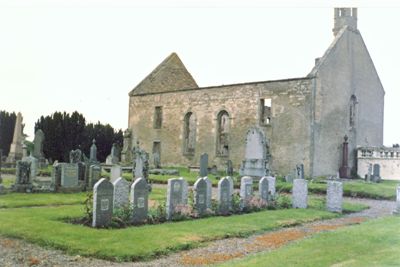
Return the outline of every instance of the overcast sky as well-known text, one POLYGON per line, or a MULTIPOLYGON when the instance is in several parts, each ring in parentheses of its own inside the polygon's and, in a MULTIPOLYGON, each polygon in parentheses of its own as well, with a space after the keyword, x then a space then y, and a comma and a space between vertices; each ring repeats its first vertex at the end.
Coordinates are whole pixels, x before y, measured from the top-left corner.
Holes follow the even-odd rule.
POLYGON ((113 127, 124 129, 128 127, 128 93, 163 60, 172 52, 176 52, 200 86, 205 86, 300 77, 304 77, 311 71, 316 57, 321 57, 333 39, 333 5, 358 5, 358 27, 369 50, 386 92, 384 144, 399 143, 400 86, 400 40, 398 27, 400 23, 400 4, 395 1, 307 1, 213 1, 127 1, 119 0, 85 1, 81 0, 59 1, 38 1, 0 0, 0 110, 21 112, 24 118, 25 132, 32 140, 34 124, 41 115, 49 115, 56 111, 72 112, 76 110, 83 114, 89 122, 110 123, 113 127))

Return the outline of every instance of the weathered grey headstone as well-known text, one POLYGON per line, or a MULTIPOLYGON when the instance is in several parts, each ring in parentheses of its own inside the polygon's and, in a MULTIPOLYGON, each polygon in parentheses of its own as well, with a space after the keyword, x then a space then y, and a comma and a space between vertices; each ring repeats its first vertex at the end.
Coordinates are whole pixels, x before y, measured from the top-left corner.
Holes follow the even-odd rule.
POLYGON ((108 155, 106 160, 106 164, 118 164, 119 162, 119 148, 118 148, 116 143, 113 143, 111 150, 110 155, 108 155))
POLYGON ((199 216, 201 216, 206 213, 207 207, 207 202, 211 202, 211 195, 207 194, 209 193, 207 189, 207 182, 202 178, 198 178, 194 185, 194 207, 197 211, 199 216))
POLYGON ((143 173, 144 163, 143 158, 140 154, 137 158, 136 156, 135 162, 136 161, 134 172, 134 176, 137 178, 143 177, 143 173))
POLYGON ((209 196, 211 196, 206 199, 206 205, 208 209, 211 209, 212 190, 212 184, 211 180, 207 177, 203 177, 204 180, 207 184, 207 195, 209 196))
POLYGON ((135 223, 139 223, 143 222, 147 220, 148 212, 148 185, 145 178, 139 178, 134 181, 134 182, 131 187, 131 204, 133 208, 132 222, 135 223))
POLYGON ((44 133, 41 129, 38 129, 35 133, 35 135, 33 143, 34 147, 33 152, 33 156, 36 158, 40 160, 40 159, 44 158, 43 147, 43 143, 45 138, 44 133))
POLYGON ((123 134, 123 148, 121 152, 121 161, 124 163, 128 163, 132 161, 132 133, 130 129, 126 129, 123 134))
POLYGON ((289 183, 293 183, 293 179, 294 179, 292 174, 290 172, 289 174, 285 176, 285 181, 289 183))
POLYGON ((295 179, 293 183, 292 202, 293 209, 294 208, 307 208, 308 194, 308 181, 304 179, 295 179))
POLYGON ((25 160, 28 156, 28 148, 26 144, 24 144, 26 143, 22 144, 22 160, 26 161, 25 160))
POLYGON ((110 181, 113 182, 117 179, 122 176, 122 169, 120 165, 114 165, 111 167, 110 174, 110 181))
POLYGON ((378 164, 374 164, 373 166, 373 170, 372 181, 378 183, 381 181, 380 172, 380 165, 378 164))
POLYGON ((114 206, 114 210, 118 209, 127 208, 129 204, 129 197, 130 183, 123 178, 119 177, 113 182, 114 190, 114 200, 113 202, 114 206))
POLYGON ((79 183, 78 181, 79 173, 78 164, 70 163, 66 163, 61 165, 61 187, 66 187, 64 188, 71 187, 77 187, 79 183))
POLYGON ((218 212, 219 214, 226 215, 230 213, 230 211, 232 203, 232 197, 233 191, 230 189, 232 188, 231 184, 231 180, 226 177, 223 177, 218 183, 217 197, 218 207, 218 212))
POLYGON ((208 174, 208 154, 206 153, 202 154, 201 153, 200 160, 200 176, 203 177, 207 176, 208 174))
POLYGON ((81 181, 85 181, 86 173, 86 164, 83 162, 79 162, 77 163, 78 167, 78 180, 81 181))
POLYGON ((94 138, 92 141, 92 144, 90 148, 90 155, 89 159, 91 163, 97 163, 97 150, 96 141, 94 138))
POLYGON ((259 196, 262 201, 267 202, 270 200, 269 196, 268 179, 266 177, 262 177, 259 182, 259 196))
POLYGON ((39 160, 32 156, 28 156, 28 157, 23 158, 23 161, 31 162, 30 169, 31 172, 30 175, 31 180, 35 179, 37 175, 39 166, 39 160))
POLYGON ((296 179, 304 179, 304 164, 297 164, 296 167, 296 179))
POLYGON ((77 150, 71 150, 69 155, 70 163, 78 163, 82 161, 82 151, 79 149, 75 149, 77 150))
POLYGON ((227 176, 233 176, 233 164, 231 160, 228 160, 227 163, 226 172, 227 176))
POLYGON ((327 196, 326 207, 328 211, 341 213, 342 212, 343 192, 343 186, 342 182, 336 181, 328 181, 327 184, 327 196))
POLYGON ((397 186, 396 195, 396 207, 394 211, 393 212, 394 215, 400 215, 400 185, 397 186))
POLYGON ((233 194, 234 190, 234 181, 232 177, 230 176, 225 177, 229 180, 231 193, 233 194))
POLYGON ((365 179, 367 182, 371 182, 372 172, 372 164, 368 164, 368 173, 366 175, 365 179))
POLYGON ((272 176, 268 176, 266 177, 268 181, 268 186, 269 194, 270 198, 274 198, 275 197, 276 189, 276 178, 272 176))
POLYGON ((31 169, 31 162, 25 161, 17 161, 16 164, 16 179, 15 183, 12 187, 14 191, 21 192, 31 192, 33 186, 32 185, 32 181, 30 176, 31 172, 30 167, 31 169))
POLYGON ((55 191, 57 191, 61 186, 61 165, 65 163, 60 163, 57 161, 55 161, 53 165, 52 172, 52 177, 51 188, 55 191))
POLYGON ((167 200, 166 207, 167 219, 170 220, 175 212, 176 212, 176 207, 179 205, 186 205, 187 203, 188 190, 187 186, 187 182, 181 177, 182 178, 174 178, 168 179, 167 194, 167 200))
POLYGON ((244 208, 248 206, 251 199, 253 195, 253 180, 252 178, 248 176, 245 176, 241 178, 240 194, 241 200, 241 207, 244 208))
POLYGON ((90 189, 92 189, 96 183, 100 180, 101 176, 101 166, 99 165, 94 164, 89 167, 89 180, 88 184, 90 189))
POLYGON ((113 211, 113 194, 114 190, 113 188, 113 184, 106 179, 102 177, 95 185, 93 189, 93 216, 92 227, 102 227, 107 226, 111 223, 113 211))

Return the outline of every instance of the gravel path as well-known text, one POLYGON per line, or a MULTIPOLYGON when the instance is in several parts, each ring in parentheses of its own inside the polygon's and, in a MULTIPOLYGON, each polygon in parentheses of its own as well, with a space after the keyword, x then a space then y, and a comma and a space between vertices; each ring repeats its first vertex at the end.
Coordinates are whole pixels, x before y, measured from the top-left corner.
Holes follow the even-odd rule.
POLYGON ((254 253, 261 251, 266 251, 277 248, 293 240, 300 239, 320 231, 328 230, 332 230, 349 225, 361 222, 368 219, 390 215, 395 207, 395 202, 389 201, 381 201, 365 199, 345 198, 346 201, 367 204, 371 208, 361 212, 348 215, 340 218, 315 222, 265 233, 244 238, 233 238, 215 241, 207 243, 203 247, 176 253, 148 262, 141 262, 117 263, 78 256, 74 256, 66 255, 61 251, 43 248, 37 245, 26 242, 22 240, 0 237, 0 266, 8 267, 21 266, 87 266, 91 267, 104 266, 116 266, 120 267, 137 266, 199 266, 203 264, 207 264, 220 262, 254 253))

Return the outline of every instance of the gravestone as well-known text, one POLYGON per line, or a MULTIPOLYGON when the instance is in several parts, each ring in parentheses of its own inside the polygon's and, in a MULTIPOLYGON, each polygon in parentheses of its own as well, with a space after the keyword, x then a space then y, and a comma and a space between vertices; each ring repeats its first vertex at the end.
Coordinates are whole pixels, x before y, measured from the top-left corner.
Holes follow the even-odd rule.
POLYGON ((146 179, 146 181, 148 181, 149 167, 149 154, 145 151, 139 148, 138 147, 135 151, 135 157, 133 169, 134 171, 134 176, 135 178, 139 178, 141 177, 146 179))
POLYGON ((84 162, 79 162, 77 163, 78 169, 78 180, 87 183, 85 182, 86 172, 86 166, 84 162))
POLYGON ((207 184, 207 195, 210 196, 210 197, 206 199, 206 205, 208 209, 211 209, 212 190, 212 184, 211 180, 207 177, 203 177, 204 180, 207 184))
POLYGON ((295 179, 293 183, 292 202, 292 207, 295 208, 307 208, 308 194, 308 181, 304 179, 295 179))
POLYGON ((167 220, 171 220, 173 215, 176 211, 176 207, 179 205, 186 205, 187 203, 188 189, 187 183, 182 177, 180 178, 174 178, 168 179, 167 194, 167 201, 166 206, 167 220))
POLYGON ((380 165, 378 164, 374 164, 373 167, 373 169, 372 182, 379 183, 381 181, 380 172, 380 165))
POLYGON ((106 179, 102 177, 95 185, 93 189, 93 216, 92 227, 106 227, 111 223, 113 211, 113 194, 114 190, 113 188, 113 184, 106 179))
POLYGON ((261 177, 267 175, 269 172, 267 156, 268 158, 268 145, 264 134, 262 130, 253 126, 247 133, 246 139, 245 158, 242 162, 240 170, 240 176, 246 176, 261 177))
POLYGON ((94 138, 92 141, 92 144, 90 148, 90 155, 89 160, 91 163, 95 163, 99 162, 97 160, 97 150, 96 141, 94 138))
POLYGON ((328 211, 342 213, 343 192, 343 183, 338 181, 328 181, 327 184, 327 196, 326 207, 328 211))
POLYGON ((121 161, 124 163, 130 163, 132 160, 132 145, 131 147, 132 141, 132 133, 130 129, 126 129, 123 134, 123 148, 121 152, 121 161))
POLYGON ((71 150, 69 154, 70 163, 77 163, 82 162, 82 151, 79 149, 75 149, 77 150, 71 150))
POLYGON ((294 179, 292 174, 290 172, 289 174, 285 176, 285 181, 289 183, 293 183, 293 179, 294 179))
POLYGON ((88 185, 90 189, 92 189, 96 183, 100 180, 101 176, 101 166, 99 165, 94 164, 89 167, 89 178, 88 185))
POLYGON ((22 159, 22 151, 23 135, 23 131, 22 120, 23 122, 22 114, 18 111, 14 128, 13 139, 11 144, 10 147, 9 153, 6 161, 11 163, 15 163, 18 160, 22 159))
POLYGON ((208 154, 206 153, 202 154, 201 153, 200 160, 200 177, 204 177, 208 175, 208 154))
POLYGON ((148 212, 148 185, 145 178, 139 178, 134 181, 134 182, 131 187, 131 204, 133 208, 132 222, 136 224, 137 223, 141 223, 146 221, 147 220, 148 212))
POLYGON ((122 176, 122 170, 121 166, 117 165, 113 165, 112 167, 111 165, 110 174, 110 181, 113 182, 118 179, 118 178, 122 176))
POLYGON ((116 143, 113 143, 111 150, 110 155, 107 156, 106 160, 106 164, 110 164, 108 165, 114 164, 118 164, 119 162, 119 148, 118 148, 116 143))
POLYGON ((400 215, 400 185, 397 186, 396 195, 396 207, 394 211, 393 212, 394 215, 400 215))
POLYGON ((226 177, 223 177, 218 183, 217 197, 218 207, 218 213, 222 215, 227 215, 230 213, 232 202, 232 197, 233 191, 231 190, 232 186, 231 184, 231 180, 226 177))
POLYGON ((113 182, 114 190, 114 200, 113 202, 114 206, 114 210, 118 209, 127 208, 129 204, 129 195, 130 183, 123 178, 119 177, 113 182))
POLYGON ((268 184, 269 196, 272 200, 273 199, 275 198, 276 188, 276 178, 271 176, 267 176, 268 184))
POLYGON ((366 182, 371 182, 372 172, 372 164, 368 164, 368 171, 365 177, 366 182))
POLYGON ((52 190, 57 191, 61 186, 61 165, 65 163, 60 163, 57 161, 55 161, 53 165, 52 172, 52 179, 51 186, 52 190))
POLYGON ((304 164, 297 164, 296 167, 296 179, 304 179, 304 164))
POLYGON ((28 156, 28 148, 26 144, 22 144, 22 160, 25 161, 25 160, 28 156))
POLYGON ((260 199, 264 202, 268 202, 270 200, 268 190, 269 192, 268 183, 268 179, 266 177, 262 177, 259 182, 259 195, 260 199))
POLYGON ((209 191, 207 189, 208 186, 206 181, 202 178, 198 178, 194 185, 194 207, 197 211, 199 216, 201 216, 205 214, 207 209, 207 203, 211 203, 211 195, 209 195, 209 191))
POLYGON ((31 173, 30 174, 30 179, 33 180, 35 179, 38 173, 39 163, 38 159, 32 156, 28 156, 28 157, 23 158, 23 161, 26 161, 31 163, 30 168, 31 173))
POLYGON ((16 162, 16 179, 15 183, 12 187, 12 190, 18 192, 31 192, 33 188, 32 181, 30 176, 31 172, 30 167, 31 169, 31 162, 23 161, 20 160, 16 162))
POLYGON ((40 129, 39 129, 35 132, 35 136, 33 142, 34 147, 33 150, 33 157, 37 158, 39 160, 40 164, 44 163, 45 159, 43 151, 43 143, 45 139, 45 137, 44 132, 40 129))
POLYGON ((234 191, 234 181, 232 177, 230 176, 225 177, 229 180, 230 184, 230 188, 232 195, 234 191))
POLYGON ((74 163, 66 163, 61 165, 61 187, 67 188, 76 187, 80 184, 78 180, 79 176, 79 171, 78 164, 74 163))
POLYGON ((233 164, 231 160, 228 160, 227 163, 226 172, 227 176, 233 176, 233 164))
POLYGON ((241 178, 240 192, 241 202, 241 208, 244 208, 248 206, 253 194, 253 180, 252 178, 248 176, 245 176, 241 178))

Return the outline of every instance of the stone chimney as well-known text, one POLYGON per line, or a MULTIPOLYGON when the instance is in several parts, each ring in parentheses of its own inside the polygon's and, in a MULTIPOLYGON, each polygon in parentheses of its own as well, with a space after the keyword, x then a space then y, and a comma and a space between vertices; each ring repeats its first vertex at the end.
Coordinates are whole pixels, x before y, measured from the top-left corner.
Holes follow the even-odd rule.
POLYGON ((357 8, 335 8, 334 11, 334 25, 333 32, 335 37, 339 31, 344 27, 347 26, 352 30, 357 30, 357 8))

